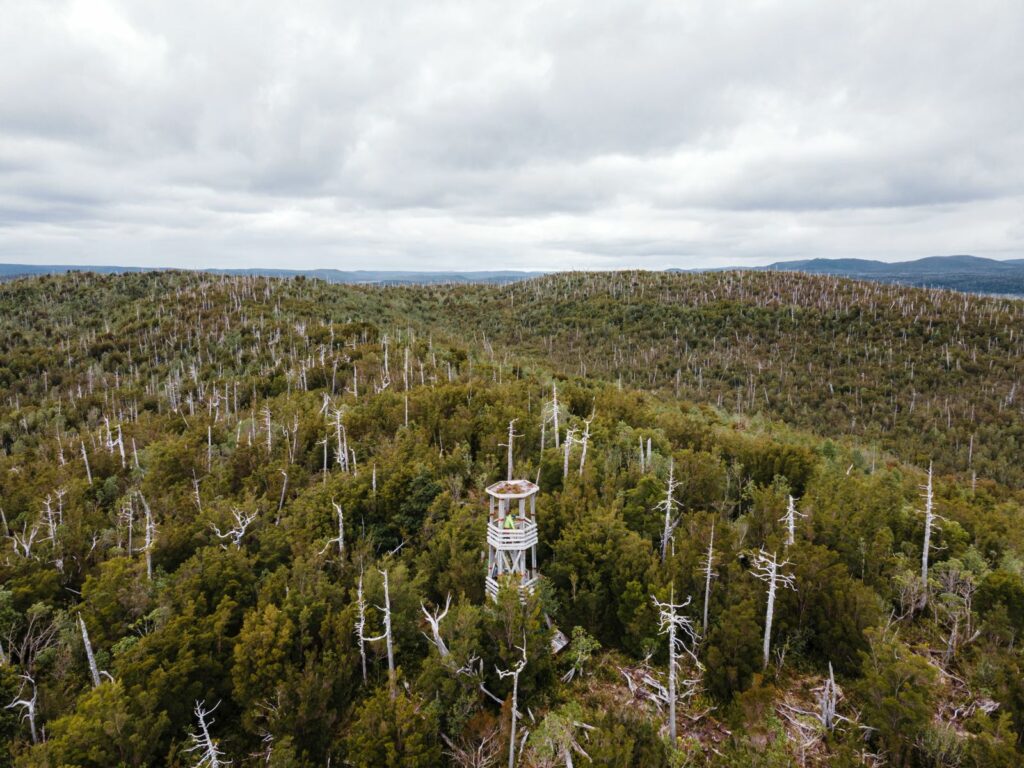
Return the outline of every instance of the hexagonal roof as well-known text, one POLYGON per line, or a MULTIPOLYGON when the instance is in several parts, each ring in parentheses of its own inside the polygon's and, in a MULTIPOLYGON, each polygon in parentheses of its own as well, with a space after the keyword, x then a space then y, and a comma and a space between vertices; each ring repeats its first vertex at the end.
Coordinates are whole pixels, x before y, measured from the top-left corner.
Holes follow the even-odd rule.
POLYGON ((504 480, 493 484, 486 488, 486 492, 492 496, 500 498, 522 498, 530 496, 538 492, 540 487, 528 480, 504 480))

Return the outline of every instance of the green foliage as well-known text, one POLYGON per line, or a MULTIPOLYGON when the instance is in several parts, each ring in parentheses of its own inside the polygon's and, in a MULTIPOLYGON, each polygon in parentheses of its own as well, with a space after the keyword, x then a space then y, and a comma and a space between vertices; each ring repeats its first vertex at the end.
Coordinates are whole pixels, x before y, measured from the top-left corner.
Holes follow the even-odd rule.
POLYGON ((27 766, 80 766, 84 768, 108 768, 112 766, 144 766, 153 764, 156 758, 153 749, 167 724, 165 719, 139 721, 131 712, 131 703, 119 682, 105 684, 84 694, 79 700, 74 712, 56 719, 48 725, 48 737, 46 742, 32 750, 26 761, 20 764, 27 766))
POLYGON ((709 632, 705 654, 706 677, 705 684, 712 695, 720 700, 726 701, 736 692, 744 690, 749 684, 755 671, 759 670, 761 665, 762 620, 752 596, 731 605, 716 619, 709 632))
POLYGON ((369 697, 358 710, 346 740, 348 762, 357 768, 431 768, 440 762, 440 750, 437 740, 436 716, 430 706, 413 700, 401 691, 393 701, 383 686, 369 697))
MULTIPOLYGON (((1006 400, 1020 364, 1019 305, 993 299, 954 300, 942 294, 777 276, 572 275, 510 287, 374 287, 165 273, 47 278, 0 285, 0 504, 5 522, 0 570, 0 707, 26 692, 33 676, 46 742, 32 747, 21 710, 0 708, 0 766, 183 765, 196 701, 218 702, 213 733, 234 765, 451 765, 439 735, 473 746, 507 737, 511 681, 496 674, 528 656, 518 690, 533 764, 565 762, 562 747, 573 737, 598 766, 790 765, 797 756, 774 713, 833 664, 847 697, 893 764, 1014 765, 1023 736, 1024 543, 1020 412, 1006 400), (485 486, 504 476, 507 427, 515 419, 515 474, 538 480, 540 588, 525 599, 506 588, 495 604, 484 596, 485 486), (704 606, 704 560, 713 525, 715 533, 708 630, 697 644, 705 693, 681 716, 677 749, 666 743, 664 714, 628 693, 620 667, 663 677, 666 651, 650 596, 674 593, 698 626, 704 606), (948 664, 971 691, 1000 705, 950 729, 940 716, 954 703, 919 647, 942 648, 949 630, 944 578, 955 570, 976 584, 970 635, 948 664), (909 612, 887 635, 874 628, 901 605, 899 587, 916 583, 922 538, 921 470, 882 450, 923 466, 934 456, 941 528, 934 536, 931 608, 909 612), (777 595, 773 636, 778 662, 760 669, 766 592, 748 572, 750 551, 763 546, 787 560, 797 588, 777 595), (385 642, 366 642, 366 683, 355 630, 357 584, 362 574, 367 637, 383 632, 383 568, 388 570, 398 696, 389 697, 385 642), (664 563, 659 554, 669 462, 676 476, 677 527, 664 563), (440 627, 448 656, 426 641, 421 605, 441 607, 452 604, 440 627), (93 689, 76 617, 85 619, 99 667, 114 678, 93 689), (792 493, 801 512, 794 544, 787 547, 781 517, 792 493), (238 509, 256 516, 238 546, 223 536, 238 509), (561 401, 558 449, 551 420, 541 427, 555 381, 561 401), (572 634, 560 657, 549 651, 554 626, 572 634), (707 741, 727 712, 736 738, 707 741), (580 431, 592 414, 586 463, 581 468, 580 431), (345 549, 338 549, 336 502, 345 514, 345 549), (570 428, 576 433, 565 472, 564 445, 570 428), (155 523, 147 550, 145 508, 155 523), (17 544, 35 530, 30 554, 17 544)), ((820 746, 831 765, 853 765, 860 742, 838 732, 820 746)))
MULTIPOLYGON (((882 630, 870 630, 868 634, 869 650, 861 652, 863 678, 855 685, 855 691, 861 704, 864 723, 875 729, 875 737, 895 766, 909 765, 916 745, 928 730, 934 711, 939 672, 924 658, 914 653, 899 639, 882 630)), ((936 749, 947 748, 937 744, 936 749)))
POLYGON ((1012 630, 1019 635, 1024 634, 1024 576, 1018 573, 996 570, 986 575, 979 585, 975 598, 975 606, 981 617, 987 620, 994 620, 997 609, 1002 609, 1002 614, 1012 630))

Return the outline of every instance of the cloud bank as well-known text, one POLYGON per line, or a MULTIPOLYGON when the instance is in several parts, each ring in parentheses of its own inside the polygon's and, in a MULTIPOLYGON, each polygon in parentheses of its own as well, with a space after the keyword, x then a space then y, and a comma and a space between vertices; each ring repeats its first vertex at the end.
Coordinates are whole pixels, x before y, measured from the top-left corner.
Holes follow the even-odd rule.
POLYGON ((680 267, 756 264, 796 257, 841 256, 898 259, 961 251, 994 257, 1024 257, 1024 55, 1019 51, 1024 7, 1018 0, 826 3, 809 0, 752 0, 748 2, 315 2, 283 3, 0 0, 0 231, 0 260, 37 263, 426 269, 680 267))

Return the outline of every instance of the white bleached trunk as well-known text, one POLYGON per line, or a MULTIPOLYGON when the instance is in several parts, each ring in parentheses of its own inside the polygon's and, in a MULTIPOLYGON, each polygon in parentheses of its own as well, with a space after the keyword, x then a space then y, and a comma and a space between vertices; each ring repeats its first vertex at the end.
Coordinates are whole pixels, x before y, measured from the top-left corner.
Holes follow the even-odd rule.
POLYGON ((558 412, 559 408, 557 394, 557 384, 553 384, 552 408, 555 445, 556 448, 560 447, 559 426, 559 417, 558 412))
POLYGON ((443 660, 449 656, 449 651, 440 633, 439 626, 440 622, 445 618, 449 610, 451 601, 451 593, 449 592, 446 599, 445 608, 432 614, 426 609, 425 605, 421 602, 421 609, 427 621, 431 628, 433 637, 431 641, 435 646, 443 660))
POLYGON ((86 653, 91 676, 94 688, 98 688, 101 682, 99 672, 86 626, 83 618, 79 615, 78 619, 84 646, 86 653))
POLYGON ((363 590, 363 574, 360 572, 357 588, 357 616, 355 630, 357 638, 361 660, 362 677, 364 684, 367 682, 367 662, 365 648, 365 644, 367 640, 365 633, 365 611, 366 607, 363 590))
POLYGON ((704 570, 705 574, 705 586, 703 606, 702 634, 706 635, 708 626, 709 604, 710 599, 711 583, 713 575, 713 555, 714 533, 714 525, 713 523, 709 542, 704 570))
POLYGON ((770 573, 768 583, 767 606, 766 610, 765 631, 763 641, 763 668, 767 668, 770 656, 770 644, 771 630, 774 614, 774 607, 776 591, 777 564, 773 561, 770 566, 770 573))
POLYGON ((90 486, 93 484, 93 480, 86 450, 84 440, 80 443, 81 447, 81 452, 87 476, 87 479, 90 486))
POLYGON ((932 465, 930 462, 927 479, 927 483, 924 489, 925 493, 925 525, 923 545, 921 571, 922 593, 922 607, 927 604, 929 559, 931 535, 935 517, 934 512, 932 474, 932 465))
POLYGON ((765 627, 763 642, 763 668, 767 668, 770 658, 770 650, 771 632, 774 616, 776 594, 779 586, 795 590, 795 581, 793 576, 782 572, 783 567, 790 564, 788 560, 779 562, 775 553, 768 554, 763 549, 755 555, 754 567, 751 574, 767 584, 767 601, 765 627))
POLYGON ((390 600, 388 572, 385 570, 381 572, 383 576, 384 594, 384 604, 383 608, 384 614, 384 630, 388 662, 389 680, 389 687, 391 699, 394 700, 397 695, 397 682, 394 655, 392 633, 390 600))

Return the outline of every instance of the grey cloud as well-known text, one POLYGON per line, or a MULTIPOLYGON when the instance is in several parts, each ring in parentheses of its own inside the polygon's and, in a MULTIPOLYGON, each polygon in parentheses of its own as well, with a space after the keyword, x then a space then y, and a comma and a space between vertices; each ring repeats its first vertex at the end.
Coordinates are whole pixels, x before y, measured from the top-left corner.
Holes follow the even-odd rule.
POLYGON ((1017 50, 1024 9, 1016 0, 834 4, 797 0, 739 5, 713 2, 331 3, 124 2, 120 0, 0 0, 0 209, 0 258, 49 262, 111 254, 125 262, 222 266, 245 263, 446 268, 501 263, 522 267, 695 266, 802 256, 857 255, 896 258, 957 251, 1007 256, 1024 251, 1019 204, 1024 194, 1024 59, 1017 50))

